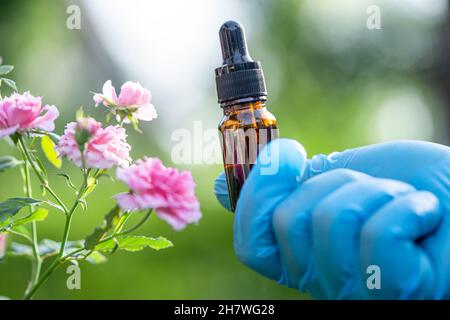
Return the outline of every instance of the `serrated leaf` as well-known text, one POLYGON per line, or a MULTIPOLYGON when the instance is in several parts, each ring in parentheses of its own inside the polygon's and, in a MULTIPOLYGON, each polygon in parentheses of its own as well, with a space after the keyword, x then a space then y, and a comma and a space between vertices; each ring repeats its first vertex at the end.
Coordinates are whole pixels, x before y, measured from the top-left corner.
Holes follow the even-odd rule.
POLYGON ((11 156, 4 156, 0 157, 0 172, 2 172, 8 169, 10 169, 23 164, 23 161, 17 159, 11 156))
POLYGON ((0 78, 1 82, 3 83, 12 89, 16 92, 18 91, 16 84, 13 80, 5 78, 0 78))
POLYGON ((41 146, 42 150, 46 157, 48 161, 52 164, 57 168, 60 169, 62 165, 62 160, 58 156, 58 154, 55 149, 55 144, 51 138, 50 138, 46 135, 45 135, 41 137, 41 146))
POLYGON ((91 250, 95 248, 96 244, 100 241, 107 232, 114 228, 119 220, 122 213, 119 207, 117 206, 107 213, 101 226, 97 227, 90 235, 86 237, 84 246, 87 250, 91 250))
POLYGON ((117 244, 120 250, 124 250, 132 252, 140 251, 147 247, 157 250, 165 249, 173 246, 172 242, 163 237, 153 238, 142 236, 121 236, 114 238, 117 240, 112 239, 99 244, 95 248, 95 250, 105 252, 110 252, 114 250, 117 244))
POLYGON ((0 65, 0 75, 4 75, 8 74, 13 71, 14 67, 15 66, 9 65, 0 65))

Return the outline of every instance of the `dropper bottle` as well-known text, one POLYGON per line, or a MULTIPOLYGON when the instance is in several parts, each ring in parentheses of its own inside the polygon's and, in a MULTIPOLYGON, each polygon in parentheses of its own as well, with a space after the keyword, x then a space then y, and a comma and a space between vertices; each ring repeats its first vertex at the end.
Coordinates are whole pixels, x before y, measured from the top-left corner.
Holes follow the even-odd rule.
POLYGON ((223 110, 224 115, 219 125, 219 129, 226 177, 227 181, 231 211, 235 210, 240 191, 254 163, 261 148, 270 141, 278 137, 277 120, 266 108, 267 92, 263 71, 260 62, 253 60, 249 54, 243 26, 236 21, 228 21, 222 25, 219 32, 223 61, 222 67, 215 69, 216 83, 219 104, 223 110))

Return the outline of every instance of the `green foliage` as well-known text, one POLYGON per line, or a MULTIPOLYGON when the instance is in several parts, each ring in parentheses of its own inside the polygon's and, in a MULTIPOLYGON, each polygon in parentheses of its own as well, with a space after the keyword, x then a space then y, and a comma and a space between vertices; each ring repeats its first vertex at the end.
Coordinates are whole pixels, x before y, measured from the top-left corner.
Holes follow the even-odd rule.
POLYGON ((4 156, 0 157, 0 172, 2 172, 8 169, 10 169, 23 164, 23 161, 17 159, 11 156, 4 156))
POLYGON ((41 138, 41 146, 42 150, 46 157, 49 162, 57 168, 61 168, 62 164, 62 160, 58 156, 58 154, 55 149, 55 144, 52 139, 48 136, 44 134, 41 138))
POLYGON ((115 227, 120 220, 122 213, 119 207, 117 206, 111 210, 105 217, 102 225, 96 228, 90 235, 86 237, 84 246, 88 250, 94 249, 98 242, 111 230, 115 227))
POLYGON ((93 264, 101 264, 107 262, 107 258, 104 255, 97 251, 95 251, 88 255, 85 260, 90 263, 93 264))
MULTIPOLYGON (((12 89, 17 92, 18 91, 17 88, 16 83, 12 80, 7 78, 1 77, 0 78, 0 88, 3 83, 12 89)), ((14 67, 10 65, 0 65, 0 76, 3 76, 8 74, 13 71, 14 67)))
POLYGON ((47 218, 48 214, 49 213, 47 209, 43 208, 39 208, 33 212, 29 215, 23 218, 18 219, 12 222, 12 226, 14 227, 18 226, 35 221, 35 222, 39 222, 43 221, 47 218))
POLYGON ((9 225, 12 221, 11 219, 24 207, 34 206, 39 205, 43 201, 30 198, 11 198, 0 203, 0 229, 2 229, 9 225))
POLYGON ((136 251, 140 251, 147 247, 157 250, 165 249, 173 246, 172 242, 163 237, 153 238, 142 236, 119 236, 101 243, 94 248, 99 251, 106 252, 112 252, 117 248, 123 250, 134 252, 136 251))
POLYGON ((7 78, 0 78, 0 88, 2 84, 3 83, 9 87, 16 92, 18 91, 15 81, 12 80, 7 78))

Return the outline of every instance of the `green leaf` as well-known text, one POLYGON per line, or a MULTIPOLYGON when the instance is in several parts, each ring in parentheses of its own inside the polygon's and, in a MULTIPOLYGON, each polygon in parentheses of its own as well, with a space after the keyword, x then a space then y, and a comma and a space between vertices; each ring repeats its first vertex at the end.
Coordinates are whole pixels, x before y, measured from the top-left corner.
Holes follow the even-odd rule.
POLYGON ((13 227, 22 225, 33 221, 38 222, 42 221, 46 219, 48 215, 48 210, 43 208, 39 208, 31 214, 26 217, 19 219, 16 220, 12 222, 13 227))
POLYGON ((0 78, 0 81, 5 83, 5 84, 16 92, 18 91, 16 84, 13 80, 5 78, 0 78))
POLYGON ((2 156, 4 157, 0 157, 0 172, 2 172, 8 169, 10 169, 23 164, 23 161, 18 160, 15 158, 11 156, 2 156))
POLYGON ((86 237, 85 242, 85 247, 88 251, 94 249, 97 244, 103 237, 109 231, 115 227, 120 218, 122 214, 121 209, 117 206, 111 210, 108 214, 106 214, 102 225, 96 228, 90 235, 86 237))
POLYGON ((106 262, 107 260, 107 259, 104 255, 97 251, 93 251, 85 260, 92 264, 101 264, 106 262))
POLYGON ((20 226, 16 226, 13 228, 11 229, 16 233, 22 235, 26 237, 31 237, 31 233, 29 229, 23 225, 18 225, 20 226))
POLYGON ((13 71, 14 67, 15 66, 9 65, 0 65, 0 75, 4 75, 8 74, 13 71))
POLYGON ((147 247, 157 250, 165 249, 173 246, 172 242, 163 237, 153 238, 142 236, 121 236, 114 238, 117 240, 112 239, 99 244, 95 248, 95 250, 105 252, 110 252, 114 250, 117 244, 119 249, 129 251, 131 252, 140 251, 147 247))
POLYGON ((55 149, 55 144, 51 138, 50 138, 46 135, 45 135, 41 137, 41 147, 48 161, 52 164, 57 168, 60 169, 62 164, 62 160, 58 156, 58 154, 55 149))
POLYGON ((11 223, 11 218, 19 212, 23 207, 39 205, 43 201, 30 198, 10 198, 3 202, 0 202, 0 230, 7 226, 11 223))

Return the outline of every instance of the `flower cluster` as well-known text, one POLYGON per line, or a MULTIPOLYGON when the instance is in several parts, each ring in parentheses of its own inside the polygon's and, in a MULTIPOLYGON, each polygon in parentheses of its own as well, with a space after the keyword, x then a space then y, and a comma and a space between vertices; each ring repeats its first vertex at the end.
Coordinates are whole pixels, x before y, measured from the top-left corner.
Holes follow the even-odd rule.
MULTIPOLYGON (((111 125, 104 128, 101 123, 90 117, 81 117, 75 122, 68 123, 55 149, 60 158, 67 158, 80 168, 109 169, 113 167, 118 167, 117 178, 127 184, 131 191, 116 195, 116 199, 121 209, 127 211, 149 209, 154 209, 161 219, 167 221, 175 230, 182 230, 187 224, 198 222, 201 217, 198 199, 195 194, 195 183, 190 172, 185 171, 180 172, 176 169, 165 167, 158 158, 146 158, 136 161, 133 165, 130 156, 131 147, 126 140, 127 136, 124 128, 120 125, 111 125)), ((23 94, 16 93, 0 101, 0 138, 16 134, 32 133, 34 129, 38 129, 42 133, 54 131, 55 126, 54 121, 60 115, 56 106, 42 105, 42 98, 33 96, 27 92, 23 94)), ((94 95, 94 100, 97 106, 101 103, 109 108, 113 108, 121 123, 131 119, 149 121, 157 117, 156 111, 151 102, 151 93, 138 83, 130 82, 123 83, 119 96, 109 80, 103 85, 103 93, 94 95)))
POLYGON ((181 172, 172 168, 166 168, 158 158, 145 158, 126 168, 119 168, 117 171, 117 178, 126 183, 131 192, 115 195, 120 207, 125 210, 134 210, 154 208, 159 216, 170 224, 174 229, 179 230, 183 229, 188 223, 197 223, 201 217, 199 207, 199 203, 195 195, 195 183, 190 172, 186 171, 181 172))
POLYGON ((158 117, 155 108, 151 102, 151 95, 150 91, 144 88, 138 83, 129 81, 123 84, 119 95, 118 96, 115 89, 112 85, 112 83, 109 79, 103 86, 102 94, 95 94, 94 99, 96 106, 102 103, 105 107, 112 108, 113 114, 114 112, 118 117, 119 121, 129 122, 134 119, 137 120, 150 121, 158 117))
POLYGON ((126 141, 126 134, 125 129, 117 125, 102 128, 102 124, 91 118, 82 118, 77 121, 67 124, 64 132, 56 149, 61 157, 66 157, 80 167, 104 169, 108 169, 114 166, 128 166, 131 161, 129 154, 132 147, 126 141))
POLYGON ((54 121, 58 118, 59 112, 55 106, 47 105, 42 105, 42 98, 33 96, 28 92, 22 94, 15 93, 10 96, 0 100, 0 138, 1 138, 18 133, 25 133, 30 131, 33 129, 38 129, 46 131, 53 131, 55 127, 54 121))
MULTIPOLYGON (((113 113, 119 124, 106 126, 91 117, 85 117, 81 109, 77 114, 77 120, 66 124, 62 137, 53 132, 59 112, 55 106, 43 105, 41 97, 34 97, 28 91, 22 94, 16 93, 3 99, 0 95, 0 139, 10 137, 11 145, 21 157, 21 161, 11 154, 0 158, 0 171, 11 170, 20 166, 24 195, 0 201, 0 261, 8 253, 14 253, 16 247, 27 248, 20 251, 29 253, 32 270, 24 299, 30 299, 60 265, 70 261, 78 263, 82 261, 97 263, 105 261, 108 255, 118 250, 138 251, 147 247, 159 250, 171 247, 173 243, 163 237, 151 237, 133 234, 150 218, 153 208, 159 217, 177 230, 185 228, 187 224, 198 222, 201 217, 199 202, 195 194, 195 182, 190 172, 165 167, 158 158, 146 158, 133 162, 130 156, 131 147, 128 143, 124 123, 130 123, 136 131, 140 131, 138 127, 139 120, 150 121, 157 117, 156 111, 151 102, 151 92, 137 83, 125 82, 118 96, 110 80, 103 85, 103 94, 95 94, 94 99, 97 107, 101 102, 109 111, 107 121, 113 113), (69 241, 73 217, 79 207, 87 210, 87 199, 100 182, 100 177, 107 175, 107 169, 117 168, 117 178, 129 186, 129 191, 115 195, 114 207, 105 214, 103 223, 81 240, 69 241), (65 218, 64 232, 59 242, 51 240, 52 250, 57 249, 58 255, 49 255, 40 250, 41 243, 38 237, 38 222, 44 221, 50 212, 46 207, 63 211, 65 218), (62 165, 62 158, 67 159, 80 168, 81 183, 77 187, 68 173, 56 174, 65 178, 68 186, 75 194, 70 205, 53 186, 41 158, 41 154, 59 170, 62 165), (33 176, 40 184, 42 193, 37 199, 33 197, 33 176), (130 215, 142 210, 146 210, 137 224, 131 225, 130 215), (41 267, 46 258, 54 259, 41 273, 41 267), (17 235, 25 239, 31 244, 15 243, 17 235), (27 207, 30 213, 26 216, 18 213, 27 207), (40 144, 41 152, 36 149, 40 144), (69 250, 71 243, 75 245, 69 250)), ((12 71, 14 66, 1 66, 0 72, 1 76, 12 71)), ((14 81, 6 79, 10 88, 17 91, 14 81)))

